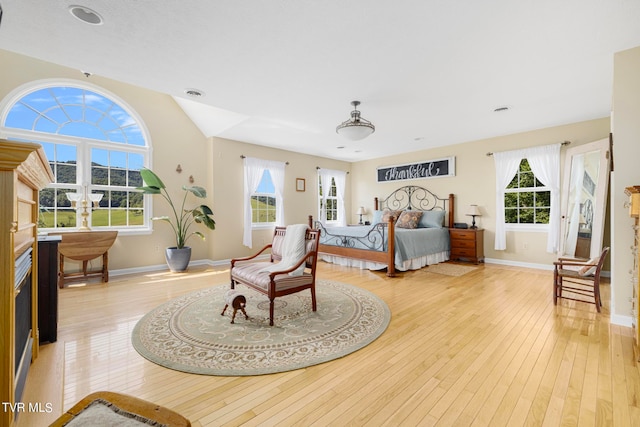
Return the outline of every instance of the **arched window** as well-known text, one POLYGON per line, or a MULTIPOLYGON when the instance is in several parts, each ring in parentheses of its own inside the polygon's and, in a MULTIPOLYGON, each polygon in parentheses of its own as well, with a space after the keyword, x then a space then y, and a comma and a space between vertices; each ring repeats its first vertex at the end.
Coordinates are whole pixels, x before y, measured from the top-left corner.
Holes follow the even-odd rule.
POLYGON ((61 83, 57 81, 33 84, 17 89, 0 104, 0 133, 7 139, 36 142, 43 146, 55 178, 53 183, 40 192, 40 206, 39 227, 44 229, 81 228, 86 225, 93 229, 114 228, 124 231, 149 228, 149 213, 145 208, 143 195, 134 189, 142 184, 140 169, 149 166, 149 144, 146 130, 143 123, 124 102, 96 87, 70 82, 61 83))

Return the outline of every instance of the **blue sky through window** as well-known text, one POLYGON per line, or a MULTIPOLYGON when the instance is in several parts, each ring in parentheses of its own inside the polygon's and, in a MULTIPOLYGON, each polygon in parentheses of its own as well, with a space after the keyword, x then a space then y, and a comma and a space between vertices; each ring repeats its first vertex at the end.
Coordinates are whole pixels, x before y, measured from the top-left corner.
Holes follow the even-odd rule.
POLYGON ((49 87, 34 91, 24 96, 14 104, 7 116, 4 126, 8 127, 62 135, 81 137, 139 146, 146 146, 143 134, 135 119, 119 105, 101 95, 86 89, 71 87, 49 87))
POLYGON ((269 170, 265 170, 263 174, 262 178, 256 192, 259 193, 275 193, 275 188, 269 170))

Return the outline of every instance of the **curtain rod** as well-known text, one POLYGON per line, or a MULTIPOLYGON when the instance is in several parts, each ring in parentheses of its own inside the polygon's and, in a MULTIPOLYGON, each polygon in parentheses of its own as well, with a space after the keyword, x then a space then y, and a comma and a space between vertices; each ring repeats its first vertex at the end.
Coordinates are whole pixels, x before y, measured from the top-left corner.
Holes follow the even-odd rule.
MULTIPOLYGON (((242 159, 246 158, 246 156, 244 155, 240 155, 241 160, 242 159)), ((285 162, 286 165, 290 165, 289 164, 288 160, 287 162, 285 162)))
MULTIPOLYGON (((560 144, 563 146, 571 144, 571 141, 565 141, 560 144)), ((493 152, 490 152, 486 153, 486 156, 493 156, 494 153, 493 152)))
MULTIPOLYGON (((322 169, 322 168, 318 166, 317 165, 316 170, 318 170, 322 169)), ((346 170, 346 174, 349 174, 351 172, 347 171, 346 170)))

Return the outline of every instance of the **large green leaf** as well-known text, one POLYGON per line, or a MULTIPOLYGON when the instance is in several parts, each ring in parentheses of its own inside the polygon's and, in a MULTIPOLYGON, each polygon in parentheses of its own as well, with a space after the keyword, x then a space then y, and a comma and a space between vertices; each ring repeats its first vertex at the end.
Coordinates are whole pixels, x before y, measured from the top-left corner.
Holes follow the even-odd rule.
POLYGON ((201 205, 192 211, 192 215, 197 223, 203 223, 208 229, 215 230, 215 221, 211 217, 213 214, 212 210, 206 205, 201 205))
POLYGON ((202 187, 198 186, 194 186, 190 187, 183 186, 183 190, 191 192, 193 194, 197 197, 201 198, 205 198, 206 196, 206 190, 202 187))
POLYGON ((140 170, 140 174, 144 182, 148 187, 162 189, 167 188, 163 182, 154 172, 149 169, 144 168, 140 170))
POLYGON ((143 187, 138 187, 135 189, 144 192, 142 193, 149 194, 159 194, 161 193, 161 189, 157 187, 153 187, 145 186, 143 187))

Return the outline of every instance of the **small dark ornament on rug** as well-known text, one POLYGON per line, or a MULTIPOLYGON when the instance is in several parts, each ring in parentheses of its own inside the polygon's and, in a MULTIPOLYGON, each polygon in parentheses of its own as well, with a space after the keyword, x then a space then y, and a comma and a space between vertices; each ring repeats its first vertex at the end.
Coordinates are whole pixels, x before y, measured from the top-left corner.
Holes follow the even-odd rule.
POLYGON ((232 319, 230 323, 233 324, 238 310, 242 311, 248 321, 249 318, 245 311, 246 301, 246 297, 239 292, 235 290, 229 290, 225 295, 226 304, 221 314, 224 315, 225 311, 230 305, 233 309, 232 319))

